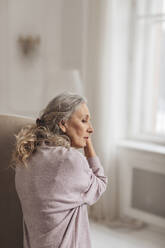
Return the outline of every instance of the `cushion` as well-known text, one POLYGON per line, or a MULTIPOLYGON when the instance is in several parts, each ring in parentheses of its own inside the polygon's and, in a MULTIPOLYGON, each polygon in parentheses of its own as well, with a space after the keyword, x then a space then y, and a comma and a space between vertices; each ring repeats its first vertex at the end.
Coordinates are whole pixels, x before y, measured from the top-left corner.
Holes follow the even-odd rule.
POLYGON ((27 124, 34 123, 33 119, 20 116, 8 115, 0 115, 0 226, 1 224, 0 231, 0 247, 7 248, 23 248, 23 240, 22 217, 22 213, 20 204, 15 188, 15 179, 14 181, 15 174, 14 169, 10 168, 10 163, 12 151, 15 143, 15 139, 14 135, 18 133, 21 128, 27 124))

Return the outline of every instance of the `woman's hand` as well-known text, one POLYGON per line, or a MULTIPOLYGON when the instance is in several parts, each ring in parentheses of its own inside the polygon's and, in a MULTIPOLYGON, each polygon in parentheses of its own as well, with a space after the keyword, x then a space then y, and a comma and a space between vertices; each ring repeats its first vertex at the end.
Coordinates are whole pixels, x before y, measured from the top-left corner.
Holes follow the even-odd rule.
POLYGON ((86 144, 86 146, 84 148, 84 154, 87 158, 96 156, 96 154, 92 143, 91 138, 88 138, 86 144))

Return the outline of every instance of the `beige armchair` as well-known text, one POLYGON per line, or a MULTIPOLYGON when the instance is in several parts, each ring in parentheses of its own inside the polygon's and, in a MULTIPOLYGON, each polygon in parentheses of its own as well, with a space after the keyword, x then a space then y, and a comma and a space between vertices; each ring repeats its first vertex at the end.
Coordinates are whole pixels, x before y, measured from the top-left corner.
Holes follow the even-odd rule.
POLYGON ((14 134, 18 133, 18 132, 24 125, 35 122, 32 119, 19 116, 5 115, 0 115, 0 247, 5 248, 23 248, 23 239, 22 218, 22 214, 20 205, 18 197, 15 190, 14 174, 14 170, 8 166, 11 158, 11 154, 15 140, 14 134))

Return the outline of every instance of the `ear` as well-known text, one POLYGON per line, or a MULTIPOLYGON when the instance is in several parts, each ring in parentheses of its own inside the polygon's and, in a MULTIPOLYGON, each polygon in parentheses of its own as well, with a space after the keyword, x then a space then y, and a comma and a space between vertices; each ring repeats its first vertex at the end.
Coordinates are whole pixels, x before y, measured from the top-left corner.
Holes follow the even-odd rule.
POLYGON ((59 126, 61 130, 65 133, 66 131, 65 121, 63 120, 59 122, 59 126))

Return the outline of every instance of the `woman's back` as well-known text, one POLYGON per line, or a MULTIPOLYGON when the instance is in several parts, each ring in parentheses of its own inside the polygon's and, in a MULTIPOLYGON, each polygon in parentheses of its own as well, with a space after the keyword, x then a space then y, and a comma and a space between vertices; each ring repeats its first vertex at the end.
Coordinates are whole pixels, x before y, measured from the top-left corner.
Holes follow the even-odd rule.
MULTIPOLYGON (((96 179, 89 165, 87 160, 80 152, 73 148, 69 150, 64 147, 57 147, 41 146, 37 151, 30 159, 28 164, 28 168, 16 168, 16 175, 15 179, 16 185, 16 189, 20 199, 24 215, 24 241, 25 247, 32 248, 44 247, 51 248, 66 247, 71 247, 75 248, 82 247, 86 248, 91 246, 89 234, 89 227, 87 207, 88 202, 97 200, 101 195, 105 189, 106 177, 101 179, 97 178, 98 183, 94 180, 91 181, 92 176, 96 179), (102 190, 98 193, 97 187, 102 188, 102 190), (89 185, 91 193, 88 191, 89 185)), ((94 157, 95 165, 99 166, 98 158, 94 157)), ((100 166, 100 176, 103 176, 103 170, 100 166)))

